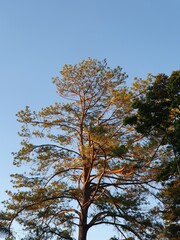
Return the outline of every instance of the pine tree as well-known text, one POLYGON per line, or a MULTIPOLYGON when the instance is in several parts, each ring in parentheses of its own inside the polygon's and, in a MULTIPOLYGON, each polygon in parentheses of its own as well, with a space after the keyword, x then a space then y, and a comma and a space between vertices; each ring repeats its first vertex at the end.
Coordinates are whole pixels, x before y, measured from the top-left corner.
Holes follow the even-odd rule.
POLYGON ((161 149, 162 155, 159 160, 159 165, 157 168, 157 182, 161 182, 163 189, 159 195, 164 207, 162 214, 165 226, 165 236, 169 239, 175 240, 180 239, 180 227, 179 223, 180 219, 180 151, 180 71, 175 71, 169 76, 164 74, 160 74, 154 77, 150 76, 152 84, 147 89, 145 96, 139 95, 134 101, 132 105, 137 111, 136 113, 130 116, 125 119, 126 124, 128 123, 136 127, 137 132, 146 135, 150 141, 157 141, 159 145, 159 149, 161 149))
MULTIPOLYGON (((16 219, 28 233, 23 239, 73 239, 73 231, 78 230, 78 240, 86 240, 88 230, 94 226, 104 224, 113 226, 124 236, 128 235, 139 239, 155 239, 156 230, 155 223, 148 213, 144 209, 148 201, 149 184, 154 181, 153 172, 149 171, 150 162, 152 162, 157 144, 147 144, 142 134, 138 134, 132 126, 124 125, 124 119, 132 113, 131 103, 135 92, 128 90, 125 84, 126 75, 119 66, 113 69, 108 67, 106 61, 101 62, 89 58, 76 65, 65 65, 60 73, 63 76, 52 79, 57 88, 61 103, 56 103, 37 112, 27 107, 17 114, 18 120, 23 126, 19 134, 22 139, 22 148, 15 155, 14 164, 18 167, 25 163, 27 169, 26 173, 12 175, 15 192, 8 191, 10 198, 5 203, 7 210, 11 215, 11 224, 16 219)), ((144 89, 147 84, 144 81, 144 89)))

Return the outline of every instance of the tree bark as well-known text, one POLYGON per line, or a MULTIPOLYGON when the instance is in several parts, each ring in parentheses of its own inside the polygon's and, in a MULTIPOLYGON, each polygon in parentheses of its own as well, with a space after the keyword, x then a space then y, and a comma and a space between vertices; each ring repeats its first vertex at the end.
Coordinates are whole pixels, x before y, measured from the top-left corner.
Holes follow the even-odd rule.
POLYGON ((81 211, 81 215, 79 223, 79 233, 78 240, 86 240, 87 236, 88 228, 87 222, 88 210, 88 206, 83 206, 85 207, 82 207, 81 211))
POLYGON ((88 211, 90 204, 89 199, 90 201, 90 194, 88 178, 89 173, 89 169, 88 167, 84 167, 84 183, 82 196, 81 207, 81 216, 79 222, 79 233, 78 240, 86 240, 87 236, 88 228, 87 220, 88 216, 88 211))
POLYGON ((78 240, 86 240, 87 238, 87 232, 88 230, 87 225, 82 222, 81 221, 79 228, 79 233, 78 240))

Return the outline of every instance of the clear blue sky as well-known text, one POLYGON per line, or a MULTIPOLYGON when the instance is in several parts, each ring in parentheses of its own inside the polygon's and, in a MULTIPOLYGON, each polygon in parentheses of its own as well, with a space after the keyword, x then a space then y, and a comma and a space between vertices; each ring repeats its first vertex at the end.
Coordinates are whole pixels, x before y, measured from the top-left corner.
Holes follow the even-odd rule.
MULTIPOLYGON (((132 81, 134 77, 140 77, 144 78, 149 72, 153 74, 162 73, 170 74, 174 70, 180 69, 180 0, 174 0, 76 0, 0 0, 0 81, 1 85, 0 102, 0 109, 1 113, 0 124, 0 144, 1 148, 0 157, 1 164, 0 173, 0 196, 2 201, 5 197, 4 190, 10 187, 10 183, 9 174, 16 170, 12 166, 12 157, 11 152, 18 150, 20 140, 17 133, 20 128, 15 116, 16 112, 28 105, 35 109, 48 105, 54 102, 57 98, 55 87, 51 84, 51 77, 57 76, 63 65, 67 63, 75 64, 84 59, 89 57, 101 59, 107 58, 110 66, 120 65, 129 76, 128 81, 132 81)), ((89 235, 89 239, 107 240, 113 233, 108 234, 105 230, 99 230, 89 235)))

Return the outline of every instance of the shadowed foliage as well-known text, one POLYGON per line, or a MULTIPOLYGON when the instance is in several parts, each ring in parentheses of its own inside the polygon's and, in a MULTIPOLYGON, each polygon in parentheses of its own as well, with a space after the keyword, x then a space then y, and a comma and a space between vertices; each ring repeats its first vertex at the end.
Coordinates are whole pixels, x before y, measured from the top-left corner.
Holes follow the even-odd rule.
POLYGON ((179 223, 180 219, 180 71, 174 71, 169 77, 164 74, 160 74, 154 77, 150 76, 154 81, 148 88, 145 96, 138 96, 133 102, 132 106, 137 109, 137 113, 127 117, 124 122, 127 124, 133 125, 139 133, 146 135, 152 142, 157 141, 159 145, 159 148, 162 148, 162 155, 159 167, 157 173, 157 181, 163 184, 163 189, 158 196, 159 196, 163 204, 164 208, 162 215, 165 225, 165 237, 171 240, 180 239, 180 227, 179 223))

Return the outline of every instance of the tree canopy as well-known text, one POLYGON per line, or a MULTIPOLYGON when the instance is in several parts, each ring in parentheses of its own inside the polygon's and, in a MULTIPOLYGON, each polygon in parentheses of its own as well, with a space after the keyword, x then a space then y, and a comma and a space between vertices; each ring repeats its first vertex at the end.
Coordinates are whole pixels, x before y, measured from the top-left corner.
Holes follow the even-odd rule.
MULTIPOLYGON (((155 217, 148 198, 155 194, 153 190, 157 176, 157 170, 161 164, 160 159, 169 159, 172 152, 172 148, 165 157, 163 153, 165 143, 160 149, 160 144, 162 140, 167 142, 169 138, 164 139, 159 133, 157 138, 152 140, 146 132, 138 129, 142 128, 156 134, 157 130, 150 131, 153 113, 145 117, 146 122, 142 121, 140 111, 147 113, 143 107, 138 109, 138 116, 132 106, 135 102, 142 106, 139 99, 146 99, 147 88, 151 85, 151 79, 135 81, 130 90, 126 85, 127 76, 120 67, 112 68, 108 67, 106 60, 98 61, 89 58, 75 65, 65 65, 60 73, 61 77, 53 78, 53 82, 56 86, 60 99, 59 103, 43 108, 39 112, 31 110, 28 106, 17 114, 18 121, 23 125, 19 134, 22 139, 21 148, 14 156, 14 164, 18 167, 25 163, 27 167, 27 171, 21 174, 13 174, 13 184, 17 191, 8 191, 9 199, 5 204, 9 218, 10 226, 15 219, 23 226, 27 235, 22 239, 63 239, 73 239, 73 232, 78 230, 78 240, 86 240, 88 230, 95 226, 104 224, 112 226, 126 239, 157 239, 157 234, 162 231, 161 225, 155 217)), ((157 112, 157 120, 161 119, 157 112)), ((163 122, 164 126, 170 123, 163 122)), ((177 149, 175 144, 173 149, 177 149)))
POLYGON ((157 181, 163 183, 163 189, 159 195, 163 203, 164 208, 162 216, 166 224, 165 236, 169 239, 175 240, 180 239, 180 227, 179 223, 180 219, 180 71, 175 71, 169 76, 164 74, 160 74, 156 76, 150 76, 152 84, 147 89, 146 96, 139 96, 134 100, 132 105, 137 111, 136 113, 126 118, 124 122, 134 125, 137 131, 138 132, 149 137, 151 141, 157 141, 159 144, 159 148, 163 148, 162 154, 166 157, 161 157, 157 173, 157 181))

